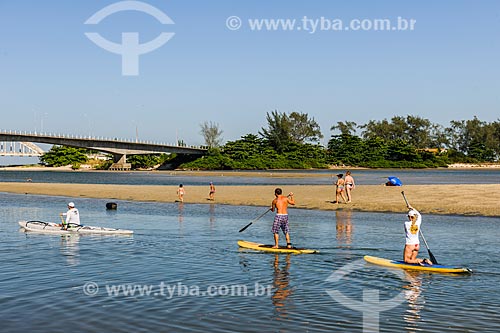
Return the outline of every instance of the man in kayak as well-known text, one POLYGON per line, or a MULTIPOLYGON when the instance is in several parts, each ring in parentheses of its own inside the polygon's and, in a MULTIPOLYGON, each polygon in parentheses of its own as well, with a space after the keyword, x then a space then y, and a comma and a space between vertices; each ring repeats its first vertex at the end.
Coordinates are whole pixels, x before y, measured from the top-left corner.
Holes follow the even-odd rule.
POLYGON ((77 208, 75 208, 75 204, 73 202, 69 202, 68 205, 68 212, 59 214, 62 216, 66 216, 66 219, 61 222, 63 222, 62 229, 67 230, 70 223, 73 223, 79 225, 80 223, 79 212, 77 208))
POLYGON ((295 205, 293 194, 294 195, 291 191, 286 197, 282 195, 282 188, 275 188, 275 196, 276 198, 272 201, 272 205, 270 210, 274 212, 276 208, 277 213, 275 216, 272 228, 272 231, 274 235, 275 244, 272 248, 278 248, 279 236, 280 227, 285 235, 287 244, 287 248, 292 248, 290 240, 288 220, 288 215, 287 210, 288 204, 295 205))
POLYGON ((412 206, 408 205, 409 210, 408 215, 408 221, 405 221, 404 225, 406 236, 406 241, 404 251, 404 259, 403 257, 405 263, 418 264, 422 265, 425 264, 432 265, 432 262, 428 259, 421 259, 417 258, 419 249, 419 231, 422 219, 420 213, 415 209, 412 206))

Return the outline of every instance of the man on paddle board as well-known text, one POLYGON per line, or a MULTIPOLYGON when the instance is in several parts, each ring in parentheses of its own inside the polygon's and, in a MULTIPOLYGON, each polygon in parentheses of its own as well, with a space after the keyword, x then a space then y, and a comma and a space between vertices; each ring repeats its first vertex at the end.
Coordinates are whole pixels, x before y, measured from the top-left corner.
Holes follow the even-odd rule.
POLYGON ((428 259, 421 259, 417 258, 419 249, 419 232, 422 219, 420 213, 415 209, 412 206, 408 205, 409 212, 408 213, 408 221, 405 221, 404 225, 406 236, 406 241, 405 245, 403 258, 405 263, 418 264, 422 265, 425 264, 432 265, 432 262, 428 259))
POLYGON ((278 248, 279 236, 280 227, 285 235, 287 243, 287 248, 292 248, 289 232, 288 217, 287 208, 288 204, 295 205, 293 194, 294 195, 291 191, 286 198, 282 193, 282 188, 275 188, 275 198, 272 202, 271 211, 275 211, 276 208, 277 213, 275 216, 272 228, 272 231, 274 235, 275 244, 272 248, 278 248))

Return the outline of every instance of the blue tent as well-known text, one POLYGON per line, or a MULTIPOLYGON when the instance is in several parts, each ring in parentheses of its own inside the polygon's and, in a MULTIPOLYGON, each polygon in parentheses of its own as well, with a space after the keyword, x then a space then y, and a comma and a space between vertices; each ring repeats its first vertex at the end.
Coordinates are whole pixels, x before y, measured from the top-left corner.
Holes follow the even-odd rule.
POLYGON ((386 185, 391 186, 402 186, 402 182, 401 181, 398 177, 391 176, 387 178, 389 180, 386 184, 386 185))

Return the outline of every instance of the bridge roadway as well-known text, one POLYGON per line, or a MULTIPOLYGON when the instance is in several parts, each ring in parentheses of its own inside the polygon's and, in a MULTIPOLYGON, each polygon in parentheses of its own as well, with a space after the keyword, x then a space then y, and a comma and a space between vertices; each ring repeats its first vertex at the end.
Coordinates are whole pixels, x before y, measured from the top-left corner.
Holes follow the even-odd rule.
POLYGON ((134 141, 94 137, 74 136, 67 136, 63 135, 31 132, 11 131, 3 131, 0 131, 0 141, 29 142, 52 144, 91 149, 112 154, 114 162, 110 169, 115 170, 126 170, 131 168, 130 164, 126 162, 126 155, 165 153, 189 154, 194 155, 202 155, 206 153, 208 149, 204 147, 170 145, 145 141, 134 141))

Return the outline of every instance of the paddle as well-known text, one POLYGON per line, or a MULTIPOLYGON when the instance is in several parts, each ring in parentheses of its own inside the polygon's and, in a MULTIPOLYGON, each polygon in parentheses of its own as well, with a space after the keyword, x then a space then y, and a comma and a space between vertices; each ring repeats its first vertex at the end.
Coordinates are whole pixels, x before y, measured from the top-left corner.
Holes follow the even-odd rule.
POLYGON ((248 228, 248 227, 261 218, 271 210, 269 209, 268 208, 265 212, 255 219, 240 230, 238 231, 241 232, 242 232, 248 228))
POLYGON ((64 220, 62 215, 60 215, 60 216, 62 223, 62 228, 66 230, 67 230, 67 227, 65 228, 65 221, 66 220, 64 220))
MULTIPOLYGON (((433 264, 438 264, 437 260, 436 259, 432 253, 421 230, 419 227, 420 236, 421 235, 427 249, 430 259, 433 264)), ((404 191, 401 192, 401 193, 405 201, 408 208, 410 208, 410 206, 406 197, 404 193, 404 191)))

